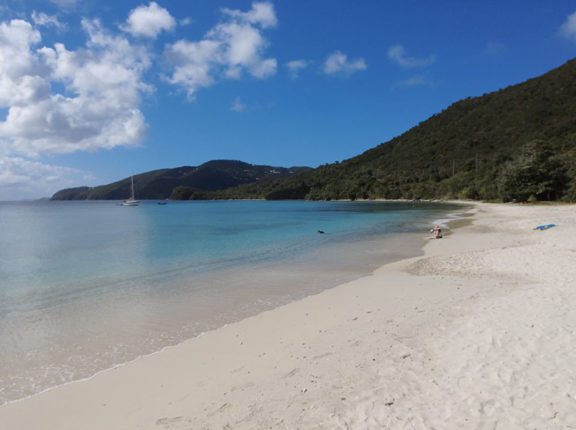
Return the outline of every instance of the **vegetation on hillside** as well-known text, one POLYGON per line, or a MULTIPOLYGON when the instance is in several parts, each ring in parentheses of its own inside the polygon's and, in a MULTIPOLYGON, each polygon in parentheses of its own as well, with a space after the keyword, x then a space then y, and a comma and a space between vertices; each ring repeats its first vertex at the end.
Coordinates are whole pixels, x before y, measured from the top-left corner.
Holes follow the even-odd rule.
MULTIPOLYGON (((281 178, 293 175, 310 169, 302 167, 287 168, 259 165, 254 165, 234 160, 213 160, 196 167, 186 166, 170 169, 162 169, 135 175, 134 180, 137 199, 164 199, 168 198, 179 199, 208 198, 210 191, 214 191, 251 183, 270 178, 281 178)), ((130 177, 113 183, 92 188, 86 187, 80 187, 62 190, 54 194, 51 200, 120 200, 129 197, 131 193, 130 177)))
MULTIPOLYGON (((303 168, 282 169, 229 161, 209 162, 197 168, 166 169, 135 176, 138 198, 207 199, 244 199, 248 198, 325 200, 338 199, 432 199, 455 198, 511 201, 544 200, 576 201, 576 59, 538 78, 485 95, 460 101, 403 134, 360 155, 340 163, 323 165, 314 170, 303 168)), ((129 180, 125 180, 116 183, 91 189, 84 187, 58 192, 53 199, 80 198, 124 198, 129 195, 129 180)))
POLYGON ((456 198, 498 200, 576 200, 576 61, 573 60, 541 77, 479 97, 462 100, 405 133, 358 156, 340 163, 324 165, 311 172, 277 181, 258 183, 218 192, 216 197, 273 198, 297 195, 302 198, 315 199, 434 198, 456 198))

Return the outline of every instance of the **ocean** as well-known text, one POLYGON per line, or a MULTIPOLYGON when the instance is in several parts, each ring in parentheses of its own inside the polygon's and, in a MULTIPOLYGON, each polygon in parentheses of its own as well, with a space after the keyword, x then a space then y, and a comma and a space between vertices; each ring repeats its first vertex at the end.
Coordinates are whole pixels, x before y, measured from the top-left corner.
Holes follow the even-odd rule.
POLYGON ((41 202, 0 202, 0 404, 26 397, 61 384, 89 377, 99 372, 196 336, 204 332, 323 290, 367 274, 386 262, 417 255, 432 223, 463 211, 463 206, 453 204, 396 202, 215 201, 171 202, 163 206, 149 200, 136 207, 123 207, 113 201, 41 202))

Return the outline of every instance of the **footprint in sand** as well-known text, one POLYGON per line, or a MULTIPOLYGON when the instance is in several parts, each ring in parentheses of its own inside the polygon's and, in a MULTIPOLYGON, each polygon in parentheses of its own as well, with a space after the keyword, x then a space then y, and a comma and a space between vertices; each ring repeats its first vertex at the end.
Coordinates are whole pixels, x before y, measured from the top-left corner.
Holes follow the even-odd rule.
POLYGON ((287 378, 295 376, 300 370, 299 368, 294 368, 294 369, 283 376, 283 378, 287 378))
POLYGON ((172 417, 171 418, 167 417, 159 418, 155 424, 169 430, 173 429, 184 428, 183 426, 187 426, 192 422, 189 418, 181 416, 172 417))

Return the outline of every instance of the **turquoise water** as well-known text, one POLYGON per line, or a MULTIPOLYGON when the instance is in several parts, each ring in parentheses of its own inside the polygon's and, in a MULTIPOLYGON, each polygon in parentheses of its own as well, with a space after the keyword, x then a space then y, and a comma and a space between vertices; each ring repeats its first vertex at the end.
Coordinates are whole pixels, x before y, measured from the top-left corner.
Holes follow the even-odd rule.
POLYGON ((145 201, 140 207, 122 207, 116 202, 48 202, 0 203, 0 402, 17 399, 68 381, 89 376, 101 370, 194 336, 204 331, 362 275, 389 259, 400 258, 417 252, 421 237, 433 220, 462 208, 452 205, 426 203, 362 202, 297 202, 225 201, 221 202, 171 202, 164 206, 145 201))

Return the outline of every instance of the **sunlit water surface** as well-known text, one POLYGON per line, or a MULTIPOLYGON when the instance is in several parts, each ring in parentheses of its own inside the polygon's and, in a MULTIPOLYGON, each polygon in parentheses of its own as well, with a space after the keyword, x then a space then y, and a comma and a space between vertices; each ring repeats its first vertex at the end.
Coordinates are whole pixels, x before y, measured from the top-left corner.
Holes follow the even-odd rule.
POLYGON ((56 202, 0 203, 0 403, 21 398, 66 382, 91 376, 99 371, 177 343, 219 326, 314 293, 368 273, 385 262, 417 254, 431 221, 462 210, 461 206, 427 203, 367 202, 314 202, 216 201, 212 202, 171 202, 167 205, 145 202, 137 207, 122 207, 116 202, 56 202))

